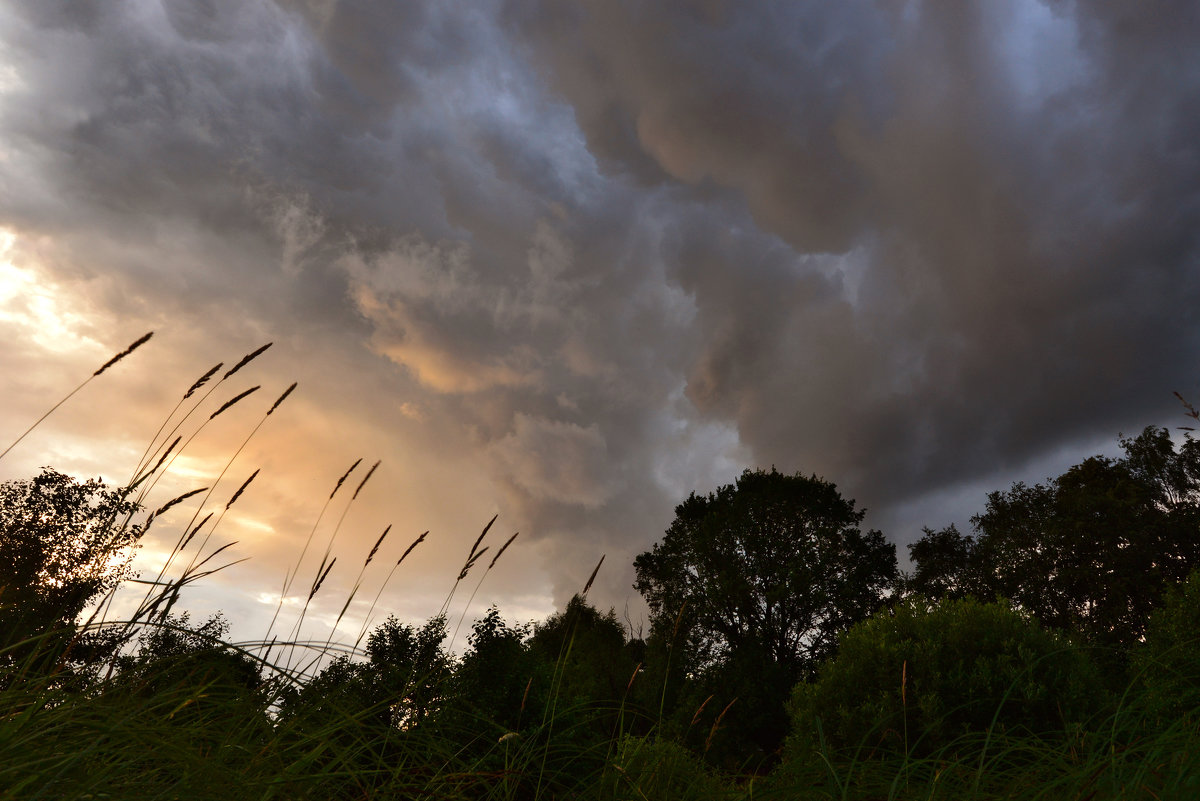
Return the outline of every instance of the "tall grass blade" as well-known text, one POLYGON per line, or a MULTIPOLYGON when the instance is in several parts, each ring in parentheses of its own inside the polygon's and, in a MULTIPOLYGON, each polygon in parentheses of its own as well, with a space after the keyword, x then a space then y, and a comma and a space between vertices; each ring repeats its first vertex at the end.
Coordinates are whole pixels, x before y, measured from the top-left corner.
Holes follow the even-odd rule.
POLYGON ((124 350, 115 355, 47 411, 0 453, 0 460, 6 455, 30 433, 56 410, 98 376, 129 355, 152 337, 155 332, 151 331, 141 337, 124 350))

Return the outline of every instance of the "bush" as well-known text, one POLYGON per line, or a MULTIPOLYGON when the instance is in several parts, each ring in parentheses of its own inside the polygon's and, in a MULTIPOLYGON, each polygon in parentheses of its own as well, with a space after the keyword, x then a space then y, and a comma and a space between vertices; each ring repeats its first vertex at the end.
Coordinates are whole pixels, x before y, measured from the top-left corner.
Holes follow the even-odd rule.
POLYGON ((875 616, 845 633, 837 657, 824 665, 815 681, 796 686, 789 708, 794 728, 785 753, 790 759, 811 752, 821 741, 835 748, 856 746, 915 754, 932 754, 965 734, 994 730, 1039 735, 1061 732, 1091 715, 1103 693, 1098 672, 1086 654, 1004 603, 983 603, 973 600, 945 601, 931 608, 923 599, 913 599, 875 616))
POLYGON ((1153 713, 1172 718, 1195 713, 1200 704, 1200 597, 1200 571, 1195 571, 1188 580, 1169 591, 1162 606, 1151 615, 1144 646, 1134 653, 1133 664, 1135 674, 1145 691, 1144 699, 1153 713))
POLYGON ((646 738, 626 735, 619 739, 601 796, 605 798, 651 801, 658 799, 665 801, 682 801, 686 799, 716 800, 733 796, 731 790, 695 755, 683 745, 666 739, 646 738))

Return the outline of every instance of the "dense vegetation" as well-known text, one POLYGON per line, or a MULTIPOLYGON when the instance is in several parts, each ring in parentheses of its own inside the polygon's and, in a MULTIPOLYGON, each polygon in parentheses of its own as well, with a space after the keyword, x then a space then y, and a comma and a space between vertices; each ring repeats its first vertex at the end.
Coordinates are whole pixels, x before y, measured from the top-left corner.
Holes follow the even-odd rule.
MULTIPOLYGON (((221 616, 198 622, 175 608, 181 586, 204 578, 222 549, 188 556, 182 573, 148 582, 145 600, 128 619, 108 620, 105 600, 129 576, 129 550, 174 500, 145 516, 140 500, 180 441, 151 447, 128 486, 116 489, 53 472, 0 486, 0 798, 610 798, 614 799, 851 798, 1196 798, 1200 793, 1200 448, 1189 436, 1177 447, 1164 429, 1150 428, 1122 444, 1122 459, 1090 458, 1047 483, 991 493, 967 536, 948 526, 909 546, 913 572, 899 573, 895 549, 878 531, 861 531, 862 514, 825 479, 752 470, 709 495, 686 498, 663 538, 635 561, 637 585, 653 612, 645 637, 587 601, 587 586, 561 611, 540 622, 513 624, 495 606, 473 624, 464 653, 450 653, 445 613, 418 625, 388 617, 356 647, 340 645, 290 642, 231 643, 221 616)), ((493 565, 507 543, 483 558, 485 527, 454 584, 493 565)), ((198 511, 179 536, 173 560, 213 524, 198 511)), ((311 602, 329 569, 324 560, 306 593, 311 602)), ((219 371, 218 365, 188 390, 186 400, 219 371)), ((338 479, 331 500, 355 470, 338 479)))

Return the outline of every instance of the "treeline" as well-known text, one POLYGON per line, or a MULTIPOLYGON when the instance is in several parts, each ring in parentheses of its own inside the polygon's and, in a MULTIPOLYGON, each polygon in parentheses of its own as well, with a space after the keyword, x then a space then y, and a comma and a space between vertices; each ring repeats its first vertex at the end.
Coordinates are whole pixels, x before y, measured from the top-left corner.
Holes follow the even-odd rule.
POLYGON ((80 618, 89 605, 127 575, 106 556, 138 538, 127 493, 52 473, 0 488, 0 787, 13 796, 81 797, 96 793, 235 798, 497 797, 504 798, 946 797, 1032 797, 1056 786, 1090 797, 1167 796, 1200 780, 1200 651, 1200 445, 1188 435, 1177 447, 1165 429, 1149 428, 1121 442, 1121 458, 1091 457, 1050 481, 993 492, 965 535, 953 526, 930 530, 909 547, 912 570, 900 572, 894 543, 862 526, 863 513, 830 482, 811 476, 747 470, 733 484, 684 500, 664 537, 634 562, 637 588, 652 610, 647 630, 633 631, 580 595, 546 621, 514 625, 495 607, 473 625, 462 655, 449 653, 444 616, 416 626, 391 618, 370 632, 362 651, 330 656, 313 676, 287 669, 289 643, 231 644, 221 617, 197 624, 166 606, 133 625, 80 618))

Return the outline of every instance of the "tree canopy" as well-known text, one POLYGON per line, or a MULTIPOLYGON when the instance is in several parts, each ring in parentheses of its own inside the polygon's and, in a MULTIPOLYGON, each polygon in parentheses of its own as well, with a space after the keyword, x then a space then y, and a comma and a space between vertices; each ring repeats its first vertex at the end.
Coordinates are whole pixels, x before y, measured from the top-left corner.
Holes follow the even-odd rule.
POLYGON ((33 479, 8 481, 0 484, 0 563, 5 566, 0 578, 0 644, 11 645, 51 632, 70 629, 88 604, 129 575, 128 562, 142 529, 128 520, 138 506, 128 498, 129 489, 111 489, 98 480, 79 481, 49 468, 33 479))
POLYGON ((648 655, 665 662, 652 671, 684 680, 685 689, 664 688, 676 704, 674 725, 686 736, 693 734, 709 757, 733 766, 773 758, 789 727, 782 701, 796 681, 808 676, 834 651, 838 634, 876 611, 891 587, 897 572, 895 549, 878 531, 861 532, 862 513, 830 483, 815 477, 785 475, 774 471, 745 471, 735 482, 705 496, 693 494, 676 508, 676 517, 661 541, 635 559, 636 585, 650 606, 652 616, 648 655))
POLYGON ((877 531, 862 532, 859 527, 865 513, 843 498, 832 483, 813 477, 786 475, 772 471, 746 471, 733 483, 704 496, 693 494, 676 508, 676 517, 661 542, 635 559, 636 588, 645 597, 659 626, 670 626, 681 610, 701 665, 722 661, 736 650, 760 650, 798 676, 816 666, 834 648, 837 634, 870 614, 880 605, 896 576, 895 548, 877 531))
POLYGON ((1054 628, 1078 630, 1094 643, 1131 644, 1143 635, 1148 617, 1168 587, 1182 580, 1200 564, 1200 445, 1188 435, 1177 450, 1165 428, 1148 427, 1138 437, 1121 439, 1123 458, 1091 457, 1044 484, 1015 483, 1009 490, 989 493, 985 512, 972 518, 974 537, 961 536, 953 526, 936 532, 926 529, 923 538, 908 547, 914 563, 909 589, 932 598, 974 596, 985 599, 1006 597, 1054 628))

